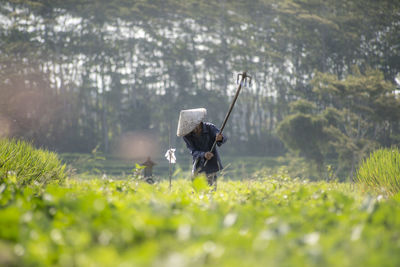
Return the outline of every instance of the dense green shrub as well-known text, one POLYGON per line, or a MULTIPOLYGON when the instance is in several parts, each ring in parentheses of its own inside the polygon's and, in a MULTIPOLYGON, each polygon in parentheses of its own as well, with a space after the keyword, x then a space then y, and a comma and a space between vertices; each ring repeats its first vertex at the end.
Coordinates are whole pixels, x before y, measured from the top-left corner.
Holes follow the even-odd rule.
POLYGON ((19 185, 28 185, 33 183, 46 184, 50 181, 63 181, 66 177, 65 165, 63 165, 59 159, 57 154, 40 149, 35 149, 31 144, 24 141, 1 139, 0 142, 0 180, 6 180, 13 181, 19 185))
POLYGON ((371 153, 370 157, 364 160, 361 164, 357 173, 356 178, 357 181, 363 183, 372 188, 378 191, 383 192, 389 195, 393 195, 400 191, 400 152, 398 148, 391 148, 389 149, 382 149, 375 151, 371 153))

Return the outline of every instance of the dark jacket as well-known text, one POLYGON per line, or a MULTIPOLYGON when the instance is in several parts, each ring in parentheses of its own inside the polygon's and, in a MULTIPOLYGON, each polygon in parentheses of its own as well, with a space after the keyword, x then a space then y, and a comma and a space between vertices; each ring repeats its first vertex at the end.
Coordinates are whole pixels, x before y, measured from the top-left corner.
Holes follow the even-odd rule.
MULTIPOLYGON (((183 137, 187 147, 191 152, 193 159, 193 171, 194 173, 198 168, 199 172, 206 172, 206 174, 212 173, 220 171, 223 167, 216 146, 213 152, 214 156, 207 163, 207 164, 204 168, 203 166, 206 160, 204 157, 205 153, 210 151, 215 140, 216 135, 219 131, 213 123, 202 122, 202 132, 198 137, 195 133, 190 133, 183 137)), ((221 146, 227 139, 224 135, 222 141, 217 142, 217 146, 221 146)))

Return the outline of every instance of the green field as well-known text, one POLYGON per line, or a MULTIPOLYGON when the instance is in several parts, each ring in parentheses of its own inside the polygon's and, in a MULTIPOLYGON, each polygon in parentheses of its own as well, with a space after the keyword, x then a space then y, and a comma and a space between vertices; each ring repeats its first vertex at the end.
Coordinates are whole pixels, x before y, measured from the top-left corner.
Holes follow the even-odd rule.
MULTIPOLYGON (((393 190, 385 192, 385 183, 369 187, 370 191, 360 184, 321 181, 315 182, 305 179, 293 178, 274 164, 282 161, 265 158, 247 158, 242 161, 237 159, 231 171, 219 176, 217 189, 208 186, 205 179, 199 177, 193 181, 189 178, 189 169, 178 171, 181 167, 176 166, 171 188, 165 176, 159 176, 154 185, 147 184, 132 170, 129 162, 123 163, 120 159, 104 158, 94 155, 70 156, 70 166, 65 166, 55 153, 36 149, 28 143, 15 140, 0 140, 0 266, 111 266, 154 266, 158 267, 209 266, 400 266, 400 194, 393 190), (125 167, 128 173, 118 174, 125 167), (234 174, 240 179, 229 179, 234 174)), ((364 163, 364 177, 369 177, 371 166, 382 166, 364 163)), ((398 181, 396 176, 389 181, 398 181)), ((63 155, 64 163, 69 160, 63 155)))
POLYGON ((400 195, 389 199, 364 192, 349 184, 319 182, 315 183, 282 177, 278 179, 259 178, 245 181, 220 181, 216 192, 211 191, 200 179, 195 182, 180 179, 174 182, 170 191, 167 181, 152 186, 136 180, 125 180, 93 179, 89 180, 69 179, 62 185, 54 183, 46 187, 34 186, 20 188, 11 181, 1 186, 0 203, 0 265, 9 266, 400 266, 400 195))
MULTIPOLYGON (((77 177, 97 177, 105 175, 116 179, 127 178, 132 175, 136 163, 141 164, 145 160, 129 160, 110 155, 100 155, 72 153, 59 154, 63 162, 67 164, 74 174, 77 174, 77 177)), ((241 157, 225 156, 222 158, 224 169, 220 174, 228 179, 239 180, 250 178, 257 176, 257 173, 262 172, 266 175, 273 175, 290 172, 294 177, 302 172, 298 167, 295 172, 290 165, 290 159, 286 158, 266 157, 241 157)), ((191 171, 191 157, 189 153, 178 157, 177 164, 172 164, 172 173, 175 173, 174 179, 180 177, 190 177, 191 171)), ((156 165, 153 170, 153 174, 159 181, 167 178, 169 174, 169 167, 168 161, 164 158, 155 158, 156 165)))

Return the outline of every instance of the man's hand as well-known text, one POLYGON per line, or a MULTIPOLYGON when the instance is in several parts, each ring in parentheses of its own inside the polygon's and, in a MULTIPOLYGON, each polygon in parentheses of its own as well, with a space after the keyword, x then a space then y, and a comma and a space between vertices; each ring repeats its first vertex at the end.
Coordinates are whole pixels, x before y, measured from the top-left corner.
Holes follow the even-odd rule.
POLYGON ((218 142, 222 141, 223 137, 221 133, 218 133, 216 136, 216 141, 218 142))
POLYGON ((206 152, 204 156, 207 160, 210 160, 214 155, 214 154, 210 152, 206 152))

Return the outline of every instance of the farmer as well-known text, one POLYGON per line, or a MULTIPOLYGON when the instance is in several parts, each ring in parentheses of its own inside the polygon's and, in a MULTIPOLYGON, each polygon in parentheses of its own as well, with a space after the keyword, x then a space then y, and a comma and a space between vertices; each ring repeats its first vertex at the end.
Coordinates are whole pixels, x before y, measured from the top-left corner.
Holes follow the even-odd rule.
POLYGON ((217 145, 220 146, 228 139, 221 134, 213 123, 203 122, 207 112, 205 108, 199 108, 197 109, 181 110, 179 118, 177 132, 177 136, 182 137, 191 153, 193 158, 193 164, 192 173, 194 176, 198 173, 205 173, 207 178, 208 184, 216 187, 217 172, 223 168, 221 162, 218 152, 216 148, 210 152, 211 149, 215 140, 217 141, 217 145), (203 164, 208 160, 206 166, 203 164))
POLYGON ((145 167, 143 171, 143 174, 145 181, 149 183, 149 184, 153 184, 154 182, 154 180, 152 178, 152 170, 154 165, 156 165, 156 163, 152 161, 150 157, 147 157, 147 160, 141 164, 141 165, 145 167))

